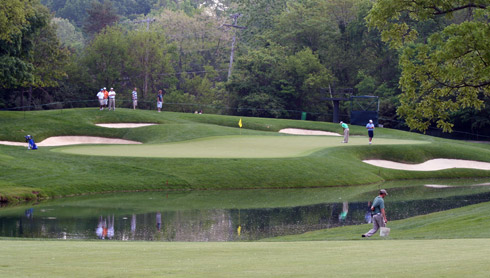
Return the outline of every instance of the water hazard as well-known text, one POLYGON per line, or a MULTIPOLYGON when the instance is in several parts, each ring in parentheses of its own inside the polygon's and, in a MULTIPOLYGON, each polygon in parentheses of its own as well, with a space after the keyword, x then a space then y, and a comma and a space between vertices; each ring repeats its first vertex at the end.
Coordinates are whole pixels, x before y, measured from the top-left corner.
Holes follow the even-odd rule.
MULTIPOLYGON (((0 237, 77 239, 98 240, 197 241, 227 241, 256 240, 271 237, 295 234, 347 225, 358 225, 370 222, 369 203, 376 196, 379 185, 359 187, 315 189, 217 191, 169 192, 152 192, 87 196, 68 198, 21 206, 7 207, 0 209, 0 237)), ((480 181, 476 183, 462 185, 461 181, 448 185, 439 182, 437 185, 420 182, 406 186, 398 184, 388 184, 380 185, 388 189, 389 195, 386 199, 387 215, 391 221, 490 201, 490 184, 480 181)))

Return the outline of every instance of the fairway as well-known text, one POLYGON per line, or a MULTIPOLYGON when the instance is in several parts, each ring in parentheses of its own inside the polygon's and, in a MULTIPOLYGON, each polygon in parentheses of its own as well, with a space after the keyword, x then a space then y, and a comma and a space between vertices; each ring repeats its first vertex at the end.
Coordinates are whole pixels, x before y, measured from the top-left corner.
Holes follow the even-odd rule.
MULTIPOLYGON (((110 156, 133 157, 156 157, 179 158, 275 158, 305 156, 324 148, 333 147, 365 146, 369 148, 366 137, 352 137, 348 144, 343 144, 338 137, 314 136, 220 136, 179 142, 156 144, 130 145, 100 145, 63 147, 54 149, 54 151, 65 153, 83 155, 110 156)), ((376 145, 394 145, 421 144, 426 142, 413 140, 387 139, 380 138, 376 140, 376 145)))
POLYGON ((211 277, 364 277, 372 276, 389 277, 488 277, 490 267, 488 256, 490 239, 454 239, 450 240, 395 240, 283 242, 191 243, 132 242, 110 241, 100 242, 3 240, 0 256, 0 276, 5 277, 211 277))

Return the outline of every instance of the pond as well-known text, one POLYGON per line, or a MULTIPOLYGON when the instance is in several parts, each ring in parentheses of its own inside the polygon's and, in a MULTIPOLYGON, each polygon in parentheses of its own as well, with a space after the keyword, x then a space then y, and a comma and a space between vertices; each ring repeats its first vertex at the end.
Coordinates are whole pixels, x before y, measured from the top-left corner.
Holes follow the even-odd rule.
POLYGON ((385 200, 389 220, 396 220, 490 201, 490 180, 459 180, 443 181, 433 181, 399 182, 365 186, 301 189, 165 192, 157 192, 104 194, 66 198, 37 203, 25 204, 21 206, 8 206, 0 209, 0 237, 35 238, 49 238, 95 240, 198 241, 240 241, 257 240, 270 237, 295 234, 347 225, 358 225, 370 222, 369 203, 377 194, 378 188, 386 188, 389 193, 385 200))

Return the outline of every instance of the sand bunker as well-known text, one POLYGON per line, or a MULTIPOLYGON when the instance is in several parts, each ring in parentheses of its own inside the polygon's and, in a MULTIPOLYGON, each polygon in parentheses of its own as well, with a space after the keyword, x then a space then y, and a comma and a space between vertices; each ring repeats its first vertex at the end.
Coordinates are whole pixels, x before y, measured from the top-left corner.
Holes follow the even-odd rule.
POLYGON ((430 188, 435 188, 439 189, 444 188, 451 188, 451 186, 447 185, 441 185, 431 184, 427 184, 423 186, 430 188))
POLYGON ((336 133, 323 131, 317 130, 311 130, 299 129, 291 128, 287 128, 279 131, 281 133, 291 134, 298 135, 318 135, 337 136, 341 136, 341 135, 336 133))
POLYGON ((490 163, 486 162, 472 161, 467 160, 451 159, 433 159, 420 164, 412 164, 400 163, 391 161, 383 160, 363 160, 363 162, 376 166, 385 168, 401 170, 414 171, 434 171, 455 168, 464 168, 484 170, 490 170, 490 163))
POLYGON ((6 141, 0 141, 0 144, 4 145, 17 146, 23 146, 27 147, 27 142, 23 143, 24 142, 20 142, 6 141))
POLYGON ((67 145, 88 144, 143 144, 140 142, 134 141, 121 139, 111 138, 98 137, 86 136, 57 136, 48 138, 41 142, 36 145, 41 146, 62 146, 67 145))
MULTIPOLYGON (((56 136, 54 137, 50 137, 36 144, 36 145, 41 147, 46 146, 61 146, 83 144, 143 144, 140 142, 135 141, 120 139, 99 137, 85 136, 56 136)), ((7 145, 18 146, 22 146, 27 147, 27 143, 6 141, 0 141, 0 144, 7 145)))
POLYGON ((108 128, 135 128, 147 126, 156 125, 158 124, 152 123, 107 123, 105 124, 96 124, 96 126, 98 126, 108 128))

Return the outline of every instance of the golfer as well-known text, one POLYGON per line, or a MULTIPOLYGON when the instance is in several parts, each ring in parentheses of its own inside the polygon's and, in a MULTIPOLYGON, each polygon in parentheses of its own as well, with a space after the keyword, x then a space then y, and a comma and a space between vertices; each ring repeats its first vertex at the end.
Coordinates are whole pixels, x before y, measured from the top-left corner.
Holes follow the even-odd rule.
POLYGON ((340 143, 348 143, 349 135, 349 128, 347 124, 346 124, 342 121, 340 121, 341 127, 342 125, 344 136, 344 140, 340 143))
POLYGON ((370 237, 377 232, 380 227, 385 227, 387 220, 385 210, 384 201, 384 197, 388 195, 387 191, 385 189, 381 189, 379 192, 379 196, 375 198, 371 207, 371 211, 373 212, 372 223, 373 221, 373 228, 366 233, 361 235, 363 236, 361 237, 370 237))
POLYGON ((369 120, 368 125, 367 123, 366 127, 368 131, 369 140, 369 144, 372 144, 372 140, 374 133, 375 126, 374 125, 372 120, 369 120))

